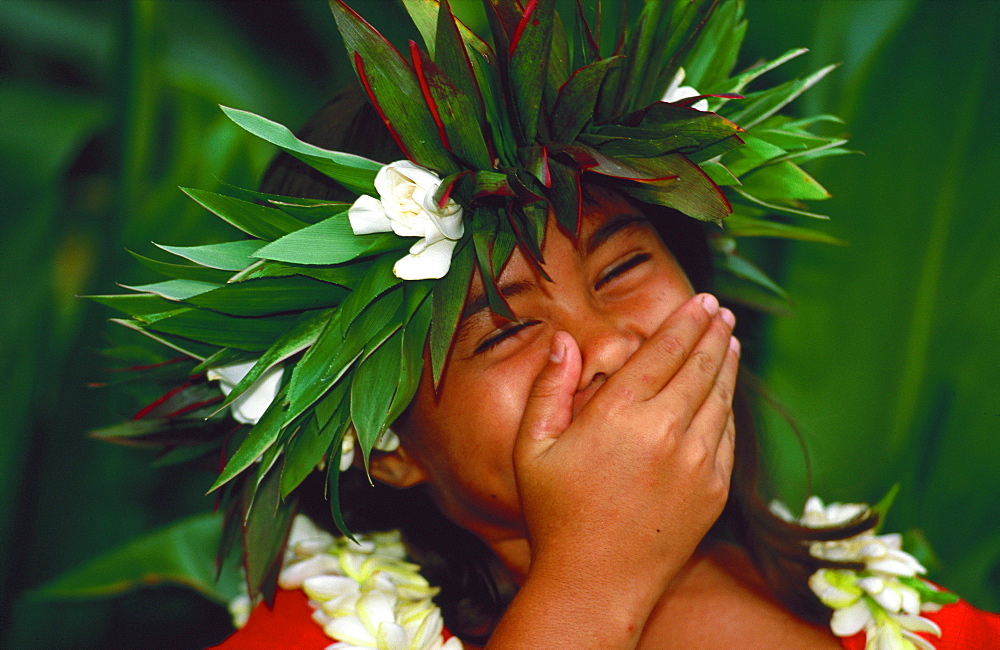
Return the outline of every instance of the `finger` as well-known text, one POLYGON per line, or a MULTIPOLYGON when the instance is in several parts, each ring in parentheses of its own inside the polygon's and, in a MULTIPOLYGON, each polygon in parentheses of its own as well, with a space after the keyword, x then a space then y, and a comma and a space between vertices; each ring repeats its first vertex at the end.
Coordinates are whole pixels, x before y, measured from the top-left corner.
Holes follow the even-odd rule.
POLYGON ((627 391, 633 399, 646 400, 658 394, 684 364, 719 310, 718 300, 710 294, 698 294, 683 304, 668 317, 656 332, 635 352, 631 358, 607 383, 605 393, 615 393, 618 388, 627 391))
POLYGON ((686 429, 702 406, 716 387, 718 377, 728 357, 732 328, 735 323, 735 318, 730 310, 722 308, 680 369, 670 380, 655 400, 667 412, 674 414, 676 423, 681 430, 686 429))
POLYGON ((689 435, 703 436, 709 448, 718 448, 726 434, 732 415, 732 404, 738 368, 739 342, 735 337, 730 337, 722 366, 709 392, 700 404, 687 429, 689 435))
POLYGON ((571 335, 561 331, 554 334, 549 359, 534 381, 527 401, 517 445, 535 449, 536 453, 548 447, 544 443, 556 439, 571 424, 573 399, 582 371, 582 365, 579 347, 571 335))

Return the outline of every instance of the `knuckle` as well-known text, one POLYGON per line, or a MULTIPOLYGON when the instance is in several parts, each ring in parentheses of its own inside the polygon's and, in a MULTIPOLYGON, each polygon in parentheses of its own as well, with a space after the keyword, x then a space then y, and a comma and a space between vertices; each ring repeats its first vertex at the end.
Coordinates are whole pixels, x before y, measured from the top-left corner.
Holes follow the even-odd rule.
POLYGON ((684 358, 685 350, 685 345, 682 339, 677 335, 673 333, 665 333, 662 337, 658 337, 655 341, 656 352, 664 358, 674 361, 679 361, 684 358))
POLYGON ((706 351, 702 350, 698 350, 692 355, 692 359, 696 366, 703 374, 714 377, 717 372, 718 365, 713 356, 706 351))

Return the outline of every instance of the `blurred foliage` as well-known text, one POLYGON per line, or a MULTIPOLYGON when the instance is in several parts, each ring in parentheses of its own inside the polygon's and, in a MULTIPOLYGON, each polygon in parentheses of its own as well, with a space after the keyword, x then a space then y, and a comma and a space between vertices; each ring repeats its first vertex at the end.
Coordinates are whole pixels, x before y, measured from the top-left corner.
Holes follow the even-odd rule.
MULTIPOLYGON (((148 469, 149 455, 88 440, 84 431, 131 415, 112 391, 85 387, 116 380, 100 350, 130 344, 129 333, 106 326, 106 310, 74 296, 109 292, 114 282, 153 280, 125 251, 150 252, 149 239, 173 245, 220 241, 224 234, 176 186, 211 188, 214 180, 251 186, 273 152, 239 132, 215 106, 220 103, 247 109, 289 124, 299 124, 347 78, 344 57, 325 3, 5 0, 0 6, 0 188, 6 204, 0 223, 0 354, 8 380, 0 396, 0 628, 3 647, 201 647, 228 634, 226 611, 182 590, 160 590, 98 602, 49 602, 23 592, 151 529, 208 508, 204 493, 214 477, 148 469)), ((814 49, 800 70, 839 60, 843 67, 802 100, 847 119, 855 147, 867 155, 830 161, 818 172, 832 192, 830 233, 852 243, 846 248, 810 244, 775 248, 771 268, 796 300, 793 316, 767 323, 759 346, 747 346, 765 379, 801 424, 813 467, 811 490, 828 499, 875 500, 898 480, 903 486, 887 526, 926 540, 941 565, 934 577, 980 606, 1000 610, 1000 531, 992 511, 998 500, 997 306, 1000 302, 1000 258, 992 249, 1000 234, 1000 203, 989 191, 999 177, 998 106, 987 91, 1000 81, 1000 2, 750 0, 747 63, 803 44, 814 49)), ((798 441, 776 420, 768 440, 782 497, 800 503, 809 488, 798 441)), ((394 40, 404 37, 381 0, 353 3, 394 40)), ((475 3, 453 2, 461 14, 475 3)))

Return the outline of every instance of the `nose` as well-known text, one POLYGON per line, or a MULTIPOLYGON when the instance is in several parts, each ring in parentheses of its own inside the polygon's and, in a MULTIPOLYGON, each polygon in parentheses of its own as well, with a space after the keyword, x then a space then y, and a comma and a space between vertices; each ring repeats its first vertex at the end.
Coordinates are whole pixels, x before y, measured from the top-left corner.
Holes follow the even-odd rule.
POLYGON ((566 328, 580 346, 582 360, 582 371, 578 391, 586 393, 586 398, 624 365, 641 344, 645 338, 636 325, 619 315, 606 312, 596 308, 578 310, 574 317, 572 326, 566 328))

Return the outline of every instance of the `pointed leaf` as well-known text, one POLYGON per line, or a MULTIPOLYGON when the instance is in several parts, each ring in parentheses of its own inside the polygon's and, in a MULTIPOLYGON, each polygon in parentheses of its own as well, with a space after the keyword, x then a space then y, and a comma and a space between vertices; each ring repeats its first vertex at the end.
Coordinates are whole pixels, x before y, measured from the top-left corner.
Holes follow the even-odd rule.
POLYGON ((432 293, 433 307, 433 315, 429 345, 432 364, 432 374, 435 386, 438 384, 451 347, 452 342, 466 298, 472 273, 474 249, 467 236, 459 244, 454 254, 449 272, 445 277, 436 282, 432 293))
POLYGON ((273 601, 278 573, 281 567, 283 549, 287 539, 297 507, 297 499, 282 501, 280 493, 280 472, 273 468, 252 494, 244 493, 244 513, 242 534, 244 567, 248 589, 251 599, 261 592, 269 603, 273 601))
POLYGON ((218 288, 220 285, 211 283, 189 280, 169 280, 162 282, 145 285, 131 286, 122 284, 123 288, 143 293, 153 294, 172 301, 183 301, 218 288))
POLYGON ((227 461, 225 467, 209 490, 210 493, 225 484, 252 465, 260 456, 272 446, 277 439, 284 422, 285 400, 287 393, 287 387, 283 387, 257 423, 252 428, 247 438, 227 461))
POLYGON ((257 250, 254 255, 258 258, 301 264, 330 265, 344 262, 396 248, 403 248, 406 244, 406 240, 391 233, 380 233, 361 235, 355 235, 345 212, 321 222, 289 234, 257 250))
POLYGON ((473 105, 465 91, 460 90, 426 55, 413 46, 412 53, 417 76, 427 96, 427 102, 443 134, 442 141, 455 156, 473 168, 488 169, 492 167, 492 159, 483 136, 479 121, 470 118, 475 112, 473 105))
MULTIPOLYGON (((254 365, 250 370, 232 389, 220 408, 224 408, 237 399, 273 366, 306 349, 316 341, 320 333, 329 321, 333 313, 329 311, 302 314, 298 321, 287 333, 282 336, 259 357, 254 365)), ((226 365, 217 362, 217 366, 226 365)))
POLYGON ((389 129, 408 158, 445 175, 459 170, 437 137, 437 130, 413 71, 396 49, 356 13, 340 0, 331 0, 330 5, 358 77, 389 129))
POLYGON ((155 244, 161 249, 206 267, 230 271, 239 271, 253 264, 256 260, 253 256, 260 248, 264 246, 265 242, 253 240, 243 240, 239 241, 208 245, 185 247, 178 247, 155 244))
POLYGON ((210 345, 235 348, 252 352, 265 350, 294 323, 296 316, 283 315, 264 318, 242 318, 232 317, 206 310, 189 309, 145 325, 148 329, 189 339, 210 345))
POLYGON ((530 0, 510 44, 510 83, 523 145, 530 144, 535 140, 544 89, 547 79, 549 57, 551 46, 555 0, 530 0))
POLYGON ((284 212, 239 199, 203 190, 188 188, 181 188, 184 192, 198 203, 235 227, 254 237, 266 240, 273 240, 304 227, 308 224, 284 212))
POLYGON ((335 180, 349 190, 361 194, 375 194, 373 182, 376 174, 383 165, 379 163, 360 156, 323 149, 300 140, 285 126, 249 112, 222 106, 222 109, 231 120, 244 129, 262 139, 275 145, 335 180))
POLYGON ((354 424, 359 444, 367 467, 369 455, 375 441, 391 422, 387 421, 393 397, 399 383, 403 338, 403 332, 398 330, 361 362, 351 384, 351 419, 354 424))
POLYGON ((556 142, 573 142, 594 115, 594 108, 605 78, 609 70, 621 64, 623 57, 610 57, 578 69, 562 87, 559 91, 552 115, 552 139, 556 142))
POLYGON ((236 316, 264 316, 289 312, 327 308, 340 304, 350 292, 341 286, 302 276, 292 276, 281 278, 265 278, 229 284, 187 299, 190 304, 236 316))
POLYGON ((216 580, 215 549, 219 543, 222 521, 220 515, 207 513, 187 518, 138 538, 50 581, 30 592, 33 597, 45 600, 57 600, 105 597, 162 583, 180 585, 194 589, 217 604, 226 605, 241 592, 240 577, 235 570, 222 571, 221 579, 216 580))
POLYGON ((486 116, 482 93, 477 82, 473 64, 459 28, 459 24, 452 12, 449 4, 446 0, 440 4, 437 20, 437 28, 433 47, 428 46, 428 51, 434 61, 467 99, 473 110, 481 132, 486 133, 486 116))
POLYGON ((632 159, 623 160, 628 164, 632 165, 649 174, 676 176, 676 180, 664 183, 654 181, 639 184, 625 188, 628 193, 642 200, 674 208, 699 220, 719 222, 732 212, 732 208, 722 192, 701 169, 684 156, 677 154, 670 154, 652 160, 632 159))
POLYGON ((144 266, 156 272, 173 279, 192 280, 217 284, 224 284, 232 276, 230 272, 200 266, 177 264, 158 261, 130 251, 130 255, 144 266))

